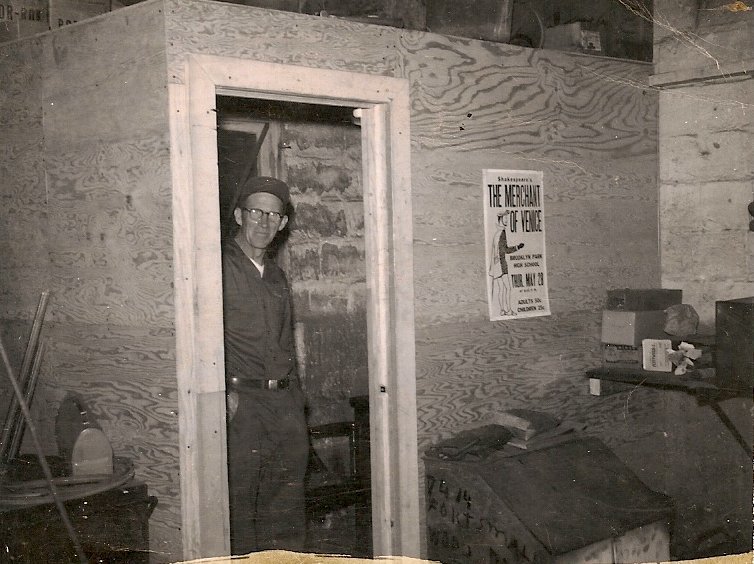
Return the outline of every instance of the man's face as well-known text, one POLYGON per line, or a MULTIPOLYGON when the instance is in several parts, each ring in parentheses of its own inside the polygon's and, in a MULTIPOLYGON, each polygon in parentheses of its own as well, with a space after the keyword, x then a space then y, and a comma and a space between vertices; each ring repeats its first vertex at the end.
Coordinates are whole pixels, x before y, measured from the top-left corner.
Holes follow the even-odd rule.
POLYGON ((284 228, 288 218, 284 215, 285 211, 283 202, 275 195, 264 192, 258 192, 248 196, 244 203, 234 210, 234 217, 240 228, 237 236, 243 239, 245 243, 256 249, 266 249, 275 237, 276 233, 284 228), (276 219, 275 213, 279 214, 280 218, 276 219), (262 211, 261 217, 256 218, 260 214, 258 210, 262 211), (271 215, 266 212, 276 212, 271 215))

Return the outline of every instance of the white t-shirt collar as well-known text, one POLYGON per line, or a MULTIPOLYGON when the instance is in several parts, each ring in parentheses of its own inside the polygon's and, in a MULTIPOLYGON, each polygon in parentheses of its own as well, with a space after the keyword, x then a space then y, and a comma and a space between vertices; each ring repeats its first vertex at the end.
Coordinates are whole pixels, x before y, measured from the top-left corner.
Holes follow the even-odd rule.
POLYGON ((261 263, 256 261, 256 260, 250 258, 251 261, 257 269, 261 275, 265 274, 264 273, 264 264, 262 261, 261 263))

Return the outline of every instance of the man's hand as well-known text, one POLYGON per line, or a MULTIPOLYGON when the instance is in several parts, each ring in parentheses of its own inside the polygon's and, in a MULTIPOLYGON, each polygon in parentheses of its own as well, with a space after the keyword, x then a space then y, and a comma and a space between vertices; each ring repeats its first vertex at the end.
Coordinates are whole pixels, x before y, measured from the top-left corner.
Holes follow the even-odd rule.
POLYGON ((239 401, 238 392, 231 391, 226 393, 226 400, 227 420, 229 421, 233 419, 236 413, 238 406, 239 401))

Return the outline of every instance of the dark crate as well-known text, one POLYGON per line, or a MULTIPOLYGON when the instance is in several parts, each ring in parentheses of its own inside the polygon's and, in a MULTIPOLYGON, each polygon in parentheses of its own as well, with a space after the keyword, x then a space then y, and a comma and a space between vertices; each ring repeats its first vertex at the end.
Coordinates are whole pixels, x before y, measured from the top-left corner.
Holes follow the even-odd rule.
MULTIPOLYGON (((101 564, 136 564, 149 562, 148 520, 157 500, 147 494, 147 486, 141 482, 133 481, 123 486, 82 498, 66 501, 64 505, 84 551, 90 562, 101 564)), ((78 562, 73 545, 55 505, 50 503, 29 507, 3 508, 0 514, 0 542, 4 548, 0 561, 4 562, 36 564, 42 562, 78 562)))
POLYGON ((607 291, 607 300, 605 309, 612 310, 636 311, 657 310, 664 310, 673 305, 682 304, 682 290, 678 289, 633 289, 625 288, 623 289, 613 289, 607 291))
POLYGON ((754 296, 737 299, 720 301, 716 301, 716 351, 715 355, 716 377, 718 385, 723 388, 741 392, 746 392, 750 395, 754 386, 754 296))
POLYGON ((537 563, 570 564, 587 561, 587 554, 611 555, 620 554, 620 560, 598 560, 604 562, 648 562, 669 560, 668 525, 672 515, 672 502, 667 496, 649 489, 598 439, 580 438, 550 447, 527 451, 515 449, 519 454, 502 451, 483 460, 457 461, 443 460, 429 455, 425 455, 428 559, 446 564, 528 564, 537 563))

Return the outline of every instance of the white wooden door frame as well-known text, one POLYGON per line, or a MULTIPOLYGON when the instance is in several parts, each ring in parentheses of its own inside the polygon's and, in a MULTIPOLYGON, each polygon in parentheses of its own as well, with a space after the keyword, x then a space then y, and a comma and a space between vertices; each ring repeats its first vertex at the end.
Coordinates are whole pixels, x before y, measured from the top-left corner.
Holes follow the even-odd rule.
POLYGON ((367 302, 372 469, 373 541, 375 556, 420 556, 418 473, 416 423, 411 190, 410 185, 409 92, 405 79, 270 63, 231 57, 188 55, 184 84, 169 84, 169 93, 175 280, 176 338, 182 527, 184 558, 198 558, 230 554, 227 487, 220 242, 218 194, 216 94, 334 105, 361 108, 365 236, 368 297, 367 302))

